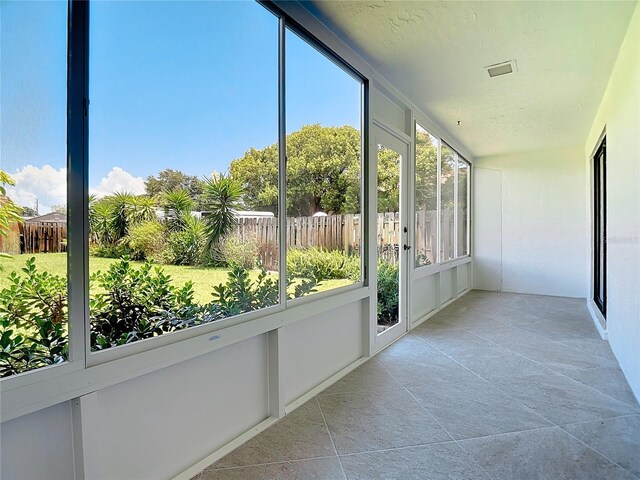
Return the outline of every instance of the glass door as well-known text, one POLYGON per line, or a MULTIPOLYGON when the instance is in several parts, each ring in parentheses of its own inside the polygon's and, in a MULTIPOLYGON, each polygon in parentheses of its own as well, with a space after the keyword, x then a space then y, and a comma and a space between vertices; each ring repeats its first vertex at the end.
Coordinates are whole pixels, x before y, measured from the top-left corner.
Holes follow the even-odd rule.
POLYGON ((377 213, 376 232, 377 276, 377 328, 375 344, 375 350, 382 348, 407 331, 407 267, 411 244, 409 240, 406 211, 407 207, 407 172, 409 145, 402 140, 380 127, 376 127, 377 181, 377 213))

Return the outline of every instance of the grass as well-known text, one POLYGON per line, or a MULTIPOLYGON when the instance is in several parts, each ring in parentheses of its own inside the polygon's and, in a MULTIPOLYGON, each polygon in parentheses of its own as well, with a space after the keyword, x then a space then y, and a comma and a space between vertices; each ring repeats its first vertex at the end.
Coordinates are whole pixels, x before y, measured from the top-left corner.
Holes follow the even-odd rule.
MULTIPOLYGON (((222 283, 226 283, 228 270, 223 268, 209 268, 185 266, 160 265, 166 274, 170 275, 175 285, 180 286, 188 281, 192 281, 194 285, 194 296, 196 301, 200 303, 207 303, 211 301, 211 293, 214 286, 222 283)), ((66 276, 66 269, 67 255, 63 253, 40 253, 42 254, 15 255, 11 258, 0 258, 0 265, 3 269, 0 273, 0 289, 5 288, 9 285, 8 277, 9 273, 15 271, 20 273, 28 258, 35 257, 38 270, 61 276, 66 276)), ((116 261, 116 259, 90 257, 89 266, 90 273, 107 270, 110 264, 116 261)), ((315 289, 319 292, 351 284, 351 280, 345 279, 338 280, 328 280, 320 283, 315 289)), ((250 274, 251 279, 257 278, 259 271, 254 269, 250 274)), ((131 262, 140 266, 143 262, 131 262)), ((277 277, 275 273, 271 275, 277 277)))

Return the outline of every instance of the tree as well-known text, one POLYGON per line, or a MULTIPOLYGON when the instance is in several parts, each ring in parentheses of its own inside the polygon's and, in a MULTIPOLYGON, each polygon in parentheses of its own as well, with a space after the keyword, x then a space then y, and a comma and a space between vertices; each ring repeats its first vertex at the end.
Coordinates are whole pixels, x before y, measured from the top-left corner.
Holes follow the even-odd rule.
MULTIPOLYGON (((0 170, 0 236, 5 238, 8 236, 12 223, 22 221, 21 212, 22 214, 22 208, 17 205, 7 196, 6 185, 14 186, 15 182, 12 177, 2 170, 0 170)), ((10 256, 5 253, 0 252, 0 257, 6 257, 10 256)))
POLYGON ((214 178, 205 180, 204 189, 202 200, 208 215, 204 218, 205 226, 206 242, 207 250, 211 251, 217 249, 219 243, 222 238, 230 232, 233 227, 237 224, 237 219, 235 211, 241 207, 241 201, 243 193, 243 187, 238 181, 230 177, 223 175, 219 175, 214 178))
POLYGON ((203 181, 195 176, 188 175, 178 170, 166 169, 159 172, 157 176, 149 176, 145 182, 145 187, 147 195, 154 197, 159 196, 164 192, 178 190, 186 190, 193 201, 197 200, 203 191, 203 181))
MULTIPOLYGON (((294 216, 312 215, 320 210, 329 213, 359 213, 361 172, 360 163, 360 132, 351 126, 333 127, 323 127, 318 124, 305 126, 287 136, 287 214, 294 216)), ((277 212, 278 188, 278 145, 272 145, 260 150, 250 149, 242 158, 232 161, 230 167, 230 175, 241 183, 245 189, 244 200, 247 208, 277 212)))
POLYGON ((103 245, 114 245, 126 237, 131 227, 140 223, 156 219, 156 208, 154 199, 144 196, 137 196, 127 191, 118 193, 95 200, 90 199, 89 214, 90 233, 93 240, 103 245))
POLYGON ((59 213, 66 214, 67 212, 67 206, 63 204, 59 205, 55 205, 51 206, 51 211, 55 213, 59 213))
POLYGON ((38 212, 34 209, 30 207, 26 206, 21 206, 22 211, 21 215, 25 217, 33 217, 38 216, 38 212))

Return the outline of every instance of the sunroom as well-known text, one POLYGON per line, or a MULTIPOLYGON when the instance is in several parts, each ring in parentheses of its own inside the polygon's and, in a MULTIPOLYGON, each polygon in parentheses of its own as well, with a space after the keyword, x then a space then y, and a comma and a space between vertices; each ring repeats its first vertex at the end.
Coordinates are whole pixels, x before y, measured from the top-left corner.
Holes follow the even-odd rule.
POLYGON ((84 1, 18 2, 0 2, 0 442, 2 479, 417 479, 640 478, 640 7, 636 1, 570 2, 319 1, 149 2, 84 1))

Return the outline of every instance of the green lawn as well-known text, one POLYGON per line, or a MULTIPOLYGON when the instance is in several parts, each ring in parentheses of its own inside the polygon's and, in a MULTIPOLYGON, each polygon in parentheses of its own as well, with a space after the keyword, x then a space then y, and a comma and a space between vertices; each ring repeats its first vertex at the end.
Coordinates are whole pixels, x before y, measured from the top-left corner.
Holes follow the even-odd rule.
MULTIPOLYGON (((196 302, 207 303, 211 300, 212 286, 227 282, 227 269, 221 268, 205 268, 186 266, 160 265, 165 273, 171 276, 175 285, 180 286, 189 281, 193 282, 196 302)), ((38 270, 45 270, 50 273, 63 276, 66 274, 66 264, 67 258, 66 254, 49 253, 48 254, 15 255, 11 258, 0 258, 0 266, 4 269, 0 273, 0 289, 8 285, 7 275, 14 270, 19 273, 28 258, 35 257, 38 270)), ((89 265, 91 273, 100 270, 105 271, 116 259, 90 257, 89 265)), ((316 287, 316 291, 323 291, 350 284, 351 280, 329 280, 321 283, 316 287)), ((255 270, 251 272, 251 278, 256 278, 259 272, 255 270)), ((132 262, 141 266, 143 262, 132 262)))

